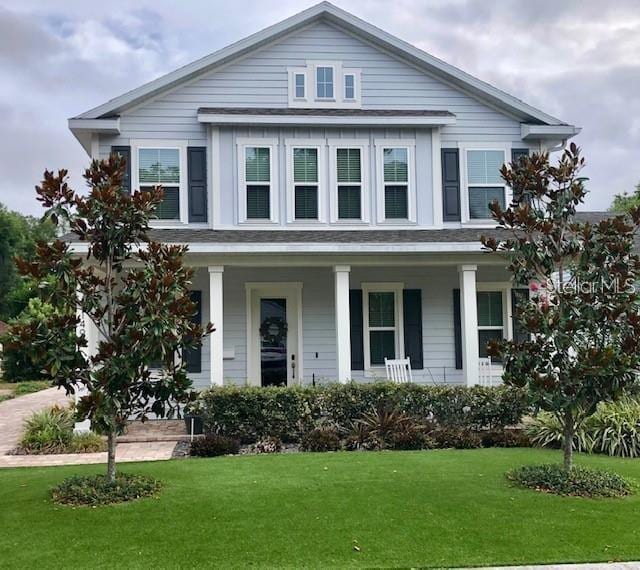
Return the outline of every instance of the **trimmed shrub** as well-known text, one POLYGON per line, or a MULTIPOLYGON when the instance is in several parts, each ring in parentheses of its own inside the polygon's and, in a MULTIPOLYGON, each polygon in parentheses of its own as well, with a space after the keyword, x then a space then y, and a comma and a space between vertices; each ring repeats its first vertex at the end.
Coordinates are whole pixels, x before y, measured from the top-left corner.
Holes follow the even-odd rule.
POLYGON ((312 452, 326 452, 337 451, 341 449, 341 440, 338 431, 335 427, 327 426, 322 426, 313 429, 303 436, 301 444, 302 450, 312 452))
POLYGON ((297 442, 321 420, 327 420, 345 430, 350 430, 356 420, 376 409, 392 409, 416 418, 421 422, 434 421, 441 425, 454 426, 471 430, 501 429, 507 426, 516 425, 529 410, 520 391, 506 387, 489 388, 485 387, 433 386, 381 382, 372 384, 335 384, 319 387, 262 388, 258 387, 218 387, 203 391, 200 395, 198 404, 202 412, 206 433, 219 433, 240 439, 245 443, 252 443, 268 435, 279 437, 283 442, 297 442))
POLYGON ((66 452, 75 453, 90 453, 103 452, 107 450, 107 443, 104 438, 92 432, 84 433, 74 434, 67 447, 66 452))
POLYGON ((27 454, 65 453, 72 439, 75 419, 73 409, 66 407, 54 406, 36 412, 26 419, 24 425, 25 430, 20 443, 21 449, 27 454))
POLYGON ((275 437, 267 437, 262 439, 253 445, 253 451, 258 454, 264 454, 277 453, 282 450, 282 442, 279 438, 275 437))
POLYGON ((522 429, 504 429, 502 430, 489 430, 479 433, 483 447, 502 447, 506 448, 523 447, 531 447, 531 442, 527 434, 522 429))
POLYGON ((611 472, 600 470, 596 470, 581 466, 575 466, 569 471, 565 470, 560 464, 548 464, 546 465, 534 465, 524 466, 512 471, 507 474, 508 479, 524 487, 540 491, 562 495, 588 497, 621 497, 633 493, 630 485, 623 477, 611 472))
POLYGON ((399 450, 416 450, 431 449, 435 447, 436 445, 433 439, 422 431, 414 428, 405 428, 391 434, 387 441, 387 443, 390 449, 399 450))
POLYGON ((238 439, 216 434, 210 434, 200 438, 195 439, 191 444, 190 454, 193 456, 204 457, 213 457, 217 456, 238 454, 240 450, 240 442, 238 439))
POLYGON ((453 448, 458 449, 472 449, 482 447, 482 441, 480 435, 467 429, 455 426, 443 426, 437 427, 430 431, 428 435, 435 442, 435 447, 443 449, 453 448))
POLYGON ((154 496, 162 489, 162 484, 157 480, 147 476, 118 473, 114 483, 109 483, 104 475, 88 476, 74 476, 66 479, 59 485, 52 490, 52 498, 54 502, 65 505, 82 506, 98 506, 124 502, 146 497, 154 496))

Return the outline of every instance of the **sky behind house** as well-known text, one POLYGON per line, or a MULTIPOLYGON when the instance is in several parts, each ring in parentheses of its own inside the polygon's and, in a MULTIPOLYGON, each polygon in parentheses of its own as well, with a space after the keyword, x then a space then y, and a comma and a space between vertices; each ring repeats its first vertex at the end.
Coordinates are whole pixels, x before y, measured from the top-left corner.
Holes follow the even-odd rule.
MULTIPOLYGON (((67 119, 289 16, 315 3, 286 0, 112 0, 103 3, 92 0, 0 0, 0 116, 4 117, 0 157, 0 201, 12 209, 38 215, 42 212, 33 189, 45 169, 67 168, 77 189, 82 187, 81 171, 88 165, 88 157, 67 128, 67 119)), ((640 0, 499 0, 396 0, 391 4, 382 0, 335 0, 338 6, 548 113, 584 129, 574 140, 582 147, 588 163, 585 173, 591 191, 584 209, 606 210, 615 192, 631 191, 640 180, 640 0)))

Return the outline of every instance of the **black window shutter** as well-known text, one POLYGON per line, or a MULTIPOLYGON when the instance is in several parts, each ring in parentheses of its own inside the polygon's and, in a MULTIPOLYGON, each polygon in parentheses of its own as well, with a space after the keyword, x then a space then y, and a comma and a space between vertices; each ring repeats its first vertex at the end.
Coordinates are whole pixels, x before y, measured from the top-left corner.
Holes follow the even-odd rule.
POLYGON ((460 181, 459 158, 459 149, 441 148, 442 168, 443 211, 443 221, 461 221, 460 193, 460 181))
POLYGON ((123 190, 127 193, 131 193, 131 146, 111 146, 111 154, 117 154, 121 156, 126 160, 126 164, 125 173, 123 180, 123 190))
POLYGON ((422 289, 405 289, 403 292, 403 308, 405 357, 409 357, 412 369, 420 370, 424 368, 423 361, 423 344, 422 321, 422 289))
MULTIPOLYGON (((529 156, 529 150, 525 148, 512 148, 511 153, 511 162, 517 164, 520 159, 524 156, 529 156)), ((519 192, 517 188, 513 188, 514 201, 520 202, 521 191, 519 192)))
POLYGON ((524 331, 519 321, 516 317, 518 304, 524 301, 528 301, 530 297, 530 293, 528 289, 512 289, 511 292, 513 335, 513 339, 518 342, 529 340, 530 336, 526 331, 524 331))
MULTIPOLYGON (((187 372, 192 373, 200 373, 202 370, 201 356, 202 350, 202 346, 199 347, 185 350, 183 355, 186 365, 187 372)), ((193 318, 193 323, 202 324, 202 291, 192 291, 190 295, 191 299, 196 305, 196 312, 193 318)))
POLYGON ((362 290, 353 289, 349 291, 350 309, 350 330, 351 352, 351 370, 364 370, 363 315, 363 294, 362 290))
POLYGON ((189 222, 207 222, 207 188, 206 147, 188 147, 187 151, 188 163, 188 200, 189 222))
POLYGON ((460 289, 453 289, 453 310, 454 332, 455 362, 455 369, 462 369, 462 341, 461 318, 460 295, 460 289))

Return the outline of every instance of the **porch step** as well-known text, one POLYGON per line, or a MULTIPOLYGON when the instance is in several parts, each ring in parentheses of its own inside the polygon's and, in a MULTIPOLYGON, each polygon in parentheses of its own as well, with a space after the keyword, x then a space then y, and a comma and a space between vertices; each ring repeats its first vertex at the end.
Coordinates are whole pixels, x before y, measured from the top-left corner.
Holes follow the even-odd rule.
POLYGON ((177 441, 184 441, 189 439, 183 420, 150 420, 145 422, 137 421, 133 421, 128 424, 126 433, 116 440, 121 443, 148 442, 177 441))

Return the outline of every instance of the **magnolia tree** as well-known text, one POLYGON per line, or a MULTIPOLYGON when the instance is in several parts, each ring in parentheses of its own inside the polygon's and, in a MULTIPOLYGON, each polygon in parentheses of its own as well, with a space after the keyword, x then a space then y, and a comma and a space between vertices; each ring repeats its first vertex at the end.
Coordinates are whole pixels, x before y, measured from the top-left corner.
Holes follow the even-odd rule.
POLYGON ((634 234, 640 222, 640 209, 632 208, 629 213, 594 223, 578 221, 575 208, 583 202, 586 193, 580 171, 584 164, 578 148, 573 144, 564 152, 556 167, 550 164, 548 153, 525 157, 502 170, 502 176, 514 192, 514 200, 505 211, 495 201, 491 206, 493 217, 508 237, 503 240, 483 237, 483 242, 488 251, 504 253, 515 283, 529 285, 531 293, 530 301, 520 304, 515 315, 528 340, 495 342, 490 346, 489 353, 504 360, 504 384, 524 388, 534 406, 554 414, 563 428, 564 467, 568 470, 572 467, 574 434, 581 422, 594 413, 598 403, 618 398, 636 379, 640 364, 640 320, 636 284, 640 275, 640 259, 634 252, 634 234))
POLYGON ((155 243, 148 240, 149 221, 162 198, 162 188, 130 194, 123 190, 124 160, 114 154, 106 161, 94 161, 84 175, 90 190, 86 197, 78 195, 67 184, 67 171, 45 172, 43 184, 36 188, 38 199, 47 210, 45 217, 70 229, 85 248, 82 258, 64 241, 38 244, 34 261, 16 260, 20 272, 38 283, 41 297, 55 308, 43 321, 15 324, 11 333, 16 342, 29 343, 55 383, 70 393, 80 390, 78 414, 91 420, 93 428, 108 437, 107 479, 114 482, 116 437, 122 433, 131 417, 145 420, 150 412, 160 417, 172 417, 181 406, 194 398, 180 352, 201 346, 203 336, 213 331, 210 324, 203 326, 192 321, 196 308, 188 296, 193 271, 182 265, 186 248, 155 243), (98 330, 97 347, 88 354, 86 333, 81 325, 87 317, 98 330))

